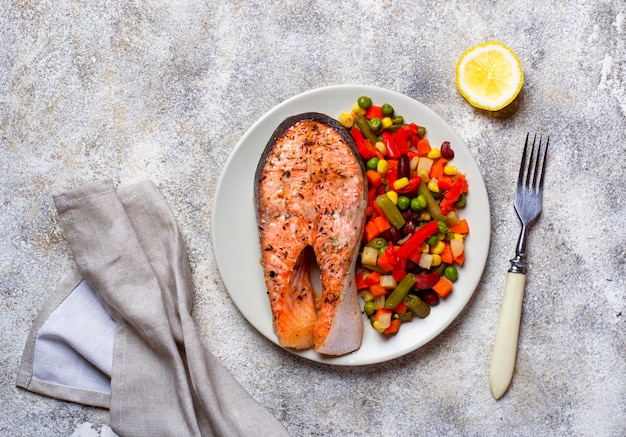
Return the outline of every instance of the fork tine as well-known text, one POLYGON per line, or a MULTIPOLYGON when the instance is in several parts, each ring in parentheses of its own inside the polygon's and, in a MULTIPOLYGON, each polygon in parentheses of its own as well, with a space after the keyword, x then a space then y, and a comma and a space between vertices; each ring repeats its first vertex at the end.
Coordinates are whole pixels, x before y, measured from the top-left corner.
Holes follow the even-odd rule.
POLYGON ((545 148, 544 146, 542 157, 542 164, 540 177, 539 186, 539 192, 541 195, 542 189, 543 191, 544 178, 546 162, 547 151, 549 146, 549 136, 546 141, 545 148))
POLYGON ((529 175, 532 170, 532 180, 527 185, 528 190, 533 193, 535 193, 537 188, 538 182, 538 175, 540 159, 542 138, 540 137, 536 153, 535 152, 535 145, 536 135, 535 133, 528 169, 529 175))
POLYGON ((525 171, 526 167, 526 156, 528 147, 529 137, 529 133, 527 133, 527 135, 520 164, 520 167, 518 175, 517 188, 519 189, 524 186, 524 175, 528 173, 525 171))

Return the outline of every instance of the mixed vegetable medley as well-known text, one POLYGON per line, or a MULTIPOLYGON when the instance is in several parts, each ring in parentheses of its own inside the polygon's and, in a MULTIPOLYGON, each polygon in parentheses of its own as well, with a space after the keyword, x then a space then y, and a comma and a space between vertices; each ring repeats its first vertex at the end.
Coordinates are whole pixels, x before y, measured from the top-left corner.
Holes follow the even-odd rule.
POLYGON ((454 282, 458 279, 458 267, 463 265, 465 257, 464 240, 469 231, 467 220, 459 217, 458 210, 465 206, 468 187, 465 175, 453 164, 454 152, 447 140, 438 146, 429 144, 424 127, 404 120, 388 102, 378 107, 368 96, 360 96, 350 112, 341 113, 337 120, 349 130, 365 163, 368 182, 368 199, 365 228, 356 279, 358 291, 364 302, 364 312, 369 316, 372 326, 381 333, 389 335, 397 333, 402 323, 409 322, 415 317, 424 318, 430 314, 431 309, 452 292, 454 282))

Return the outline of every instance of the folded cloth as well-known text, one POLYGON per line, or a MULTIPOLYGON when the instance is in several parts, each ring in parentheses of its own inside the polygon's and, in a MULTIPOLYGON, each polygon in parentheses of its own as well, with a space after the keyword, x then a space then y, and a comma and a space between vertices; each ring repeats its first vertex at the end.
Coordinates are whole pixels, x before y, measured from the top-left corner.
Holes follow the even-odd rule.
POLYGON ((31 330, 18 375, 17 385, 35 392, 68 400, 110 408, 111 428, 120 435, 144 436, 209 436, 288 435, 284 427, 265 409, 249 395, 202 343, 191 315, 193 284, 184 244, 171 210, 155 185, 147 181, 116 191, 111 181, 105 181, 53 197, 78 269, 50 299, 31 330))

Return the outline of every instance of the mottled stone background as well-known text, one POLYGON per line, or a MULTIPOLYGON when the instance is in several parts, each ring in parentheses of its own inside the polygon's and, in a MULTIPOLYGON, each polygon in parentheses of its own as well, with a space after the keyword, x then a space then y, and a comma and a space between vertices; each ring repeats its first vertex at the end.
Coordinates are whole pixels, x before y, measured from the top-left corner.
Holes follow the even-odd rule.
POLYGON ((0 423, 1 435, 107 435, 108 412, 43 397, 15 388, 15 378, 27 332, 48 295, 74 265, 52 204, 51 195, 107 177, 122 185, 149 178, 157 183, 170 203, 187 243, 197 289, 195 317, 208 346, 250 393, 280 419, 294 436, 421 435, 626 435, 626 350, 625 346, 626 218, 626 4, 623 0, 557 1, 331 1, 243 2, 164 1, 4 0, 0 6, 0 423), (483 174, 491 202, 492 245, 484 275, 469 305, 445 332, 423 348, 390 363, 362 368, 333 368, 300 359, 276 347, 253 329, 232 303, 218 273, 212 250, 210 223, 216 183, 230 151, 255 120, 283 100, 310 89, 333 84, 368 84, 402 92, 428 105, 450 123, 466 141, 483 174), (505 275, 520 227, 512 205, 520 147, 528 130, 551 135, 551 149, 543 213, 530 234, 531 268, 525 300, 516 372, 510 391, 498 402, 492 398, 486 380, 505 275), (471 45, 493 39, 505 42, 519 54, 526 76, 522 93, 513 104, 496 115, 471 108, 455 89, 454 69, 459 56, 471 45))

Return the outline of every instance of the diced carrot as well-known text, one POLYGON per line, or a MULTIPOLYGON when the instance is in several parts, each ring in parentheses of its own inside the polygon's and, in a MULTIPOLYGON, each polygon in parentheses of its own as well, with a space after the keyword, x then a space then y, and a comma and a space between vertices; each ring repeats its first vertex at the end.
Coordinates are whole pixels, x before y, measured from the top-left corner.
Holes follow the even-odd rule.
POLYGON ((380 174, 375 170, 371 169, 366 172, 366 175, 369 182, 373 187, 377 187, 381 185, 382 181, 380 174))
POLYGON ((408 308, 402 299, 402 301, 392 310, 396 313, 401 314, 405 314, 408 308))
POLYGON ((455 261, 458 265, 462 266, 464 262, 465 257, 465 253, 464 252, 459 255, 455 257, 454 258, 454 263, 455 261))
POLYGON ((378 230, 382 233, 391 228, 391 225, 387 218, 383 215, 379 215, 381 216, 378 216, 372 220, 375 224, 378 230))
POLYGON ((380 283, 380 281, 381 273, 376 271, 371 271, 369 275, 365 278, 365 281, 367 285, 371 285, 375 284, 380 283))
POLYGON ((368 120, 374 118, 378 118, 382 119, 384 117, 382 111, 382 106, 371 105, 369 108, 367 108, 365 116, 368 120))
POLYGON ((440 255, 441 259, 442 262, 446 264, 452 264, 454 260, 453 259, 452 253, 449 242, 445 241, 444 244, 444 249, 441 253, 440 255))
POLYGON ((364 232, 367 243, 376 237, 380 234, 380 231, 376 225, 377 224, 373 221, 368 221, 366 225, 365 226, 364 232))
POLYGON ((435 292, 442 298, 444 298, 449 295, 452 290, 452 282, 443 276, 442 276, 436 284, 432 287, 435 292))
POLYGON ((385 295, 387 293, 387 289, 383 287, 380 283, 376 283, 369 286, 371 294, 376 297, 385 295))
POLYGON ((388 257, 386 251, 381 252, 383 253, 379 253, 379 255, 377 259, 377 266, 384 272, 390 272, 394 266, 389 262, 388 257))
POLYGON ((391 335, 396 334, 399 330, 401 323, 402 322, 398 319, 392 319, 390 326, 383 331, 383 333, 387 335, 391 335))
POLYGON ((430 171, 430 175, 429 175, 431 179, 438 178, 444 175, 444 168, 447 161, 446 159, 440 158, 433 164, 430 171))
POLYGON ((417 152, 419 156, 425 156, 430 152, 431 148, 428 139, 425 138, 421 139, 417 142, 417 152))
POLYGON ((456 233, 462 234, 466 234, 469 233, 469 227, 466 219, 461 219, 459 223, 456 225, 450 227, 450 231, 456 233))

